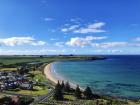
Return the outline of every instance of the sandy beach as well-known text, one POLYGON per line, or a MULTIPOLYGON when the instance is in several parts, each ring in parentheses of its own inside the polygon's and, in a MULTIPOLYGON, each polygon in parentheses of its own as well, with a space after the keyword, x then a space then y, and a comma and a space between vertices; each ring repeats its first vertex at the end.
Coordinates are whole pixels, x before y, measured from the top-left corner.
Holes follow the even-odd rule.
POLYGON ((51 71, 51 67, 52 63, 51 63, 47 65, 46 66, 44 70, 44 74, 45 74, 47 79, 48 79, 54 83, 57 84, 58 80, 56 79, 55 78, 52 74, 51 71))
MULTIPOLYGON (((58 82, 58 80, 61 82, 63 81, 61 79, 56 79, 56 78, 53 74, 51 67, 52 63, 51 63, 47 65, 46 66, 44 69, 44 73, 46 76, 46 78, 55 84, 59 83, 58 82)), ((70 86, 75 89, 77 86, 76 84, 69 82, 70 86)), ((85 90, 84 89, 80 87, 81 90, 85 90)), ((64 82, 66 82, 65 80, 64 82)))

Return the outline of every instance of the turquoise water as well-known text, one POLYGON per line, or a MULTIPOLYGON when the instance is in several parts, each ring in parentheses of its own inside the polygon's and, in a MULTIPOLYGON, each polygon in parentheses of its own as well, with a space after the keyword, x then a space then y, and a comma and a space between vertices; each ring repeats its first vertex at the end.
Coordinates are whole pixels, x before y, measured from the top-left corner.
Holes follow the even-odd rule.
POLYGON ((71 61, 59 62, 55 62, 52 67, 59 79, 61 75, 61 79, 66 80, 67 80, 73 83, 78 84, 82 87, 85 88, 86 86, 90 86, 92 89, 94 93, 109 95, 111 96, 123 98, 136 99, 140 98, 140 56, 107 56, 108 59, 104 60, 86 61, 71 61))

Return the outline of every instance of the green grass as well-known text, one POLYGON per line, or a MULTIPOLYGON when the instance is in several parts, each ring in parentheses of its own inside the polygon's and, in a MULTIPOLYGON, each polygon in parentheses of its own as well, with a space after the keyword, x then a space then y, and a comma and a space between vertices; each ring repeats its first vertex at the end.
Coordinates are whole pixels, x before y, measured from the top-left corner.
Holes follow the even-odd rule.
POLYGON ((36 75, 38 74, 36 74, 33 80, 37 81, 38 82, 42 82, 47 81, 47 80, 44 75, 40 74, 36 75))
POLYGON ((7 71, 9 72, 13 71, 17 71, 17 68, 0 68, 0 71, 7 71))
POLYGON ((38 86, 34 86, 34 90, 33 91, 29 90, 11 90, 8 92, 15 93, 16 91, 17 94, 30 95, 37 96, 41 95, 48 94, 49 90, 47 87, 38 86))
POLYGON ((36 96, 46 94, 49 92, 48 89, 44 89, 36 91, 25 90, 21 90, 16 93, 26 95, 31 95, 36 96))
POLYGON ((47 82, 48 81, 45 76, 45 75, 42 74, 42 71, 37 70, 35 71, 30 71, 29 73, 35 76, 32 78, 29 76, 29 79, 37 82, 47 82))
POLYGON ((74 95, 64 95, 64 99, 71 101, 75 100, 76 99, 74 95))
POLYGON ((42 57, 28 56, 0 56, 0 63, 4 63, 2 64, 7 65, 19 63, 33 62, 37 61, 42 62, 49 62, 61 60, 79 60, 94 59, 100 59, 100 57, 90 56, 58 56, 46 57, 40 58, 42 57))

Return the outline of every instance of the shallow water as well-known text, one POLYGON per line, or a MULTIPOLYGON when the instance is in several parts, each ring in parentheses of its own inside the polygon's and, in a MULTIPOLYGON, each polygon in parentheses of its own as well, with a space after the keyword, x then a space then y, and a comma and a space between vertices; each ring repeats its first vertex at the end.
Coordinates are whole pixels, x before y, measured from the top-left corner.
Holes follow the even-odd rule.
POLYGON ((91 87, 93 91, 94 92, 99 94, 112 95, 110 96, 125 98, 136 99, 140 98, 140 56, 107 56, 108 59, 104 60, 86 61, 71 61, 59 62, 55 62, 52 66, 53 70, 55 70, 55 75, 56 73, 59 79, 61 75, 61 79, 67 80, 73 83, 79 84, 83 88, 87 86, 87 85, 91 87))

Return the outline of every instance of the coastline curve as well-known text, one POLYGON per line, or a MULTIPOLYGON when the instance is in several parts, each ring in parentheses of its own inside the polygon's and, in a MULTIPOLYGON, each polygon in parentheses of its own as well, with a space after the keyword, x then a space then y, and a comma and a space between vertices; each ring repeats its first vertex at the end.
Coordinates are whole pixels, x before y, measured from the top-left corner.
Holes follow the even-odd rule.
MULTIPOLYGON (((62 83, 63 79, 57 78, 54 74, 54 70, 52 70, 51 65, 52 67, 53 63, 50 63, 46 65, 44 69, 44 73, 47 79, 55 84, 57 84, 59 80, 60 83, 61 81, 62 83)), ((78 86, 77 85, 71 82, 69 82, 70 86, 74 89, 78 86)), ((85 90, 81 87, 79 88, 83 91, 85 90)), ((60 74, 59 77, 61 77, 60 74)), ((65 82, 68 80, 64 81, 65 82)))

